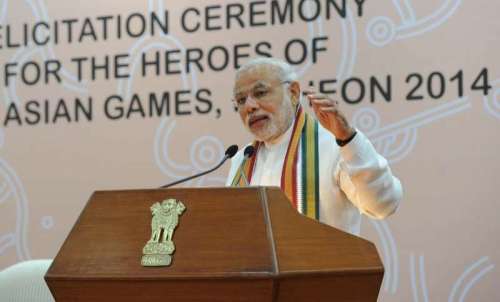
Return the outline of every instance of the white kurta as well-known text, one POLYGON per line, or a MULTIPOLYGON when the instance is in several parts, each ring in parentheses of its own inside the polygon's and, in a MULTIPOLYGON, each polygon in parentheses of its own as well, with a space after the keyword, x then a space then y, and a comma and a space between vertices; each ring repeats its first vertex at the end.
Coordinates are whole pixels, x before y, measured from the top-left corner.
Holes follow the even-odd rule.
MULTIPOLYGON (((319 140, 320 213, 320 221, 355 235, 360 235, 361 214, 365 214, 370 217, 380 219, 385 218, 396 210, 402 197, 402 189, 400 181, 392 175, 386 159, 378 154, 365 135, 358 130, 353 140, 343 147, 338 146, 333 135, 319 124, 318 136, 319 140)), ((283 163, 291 136, 293 127, 290 127, 282 136, 272 143, 266 143, 259 148, 253 174, 250 185, 261 186, 280 186, 283 163)), ((243 159, 243 148, 233 157, 226 184, 230 185, 243 159)), ((297 163, 300 167, 301 162, 300 155, 297 163)), ((297 169, 299 174, 301 169, 297 169)))

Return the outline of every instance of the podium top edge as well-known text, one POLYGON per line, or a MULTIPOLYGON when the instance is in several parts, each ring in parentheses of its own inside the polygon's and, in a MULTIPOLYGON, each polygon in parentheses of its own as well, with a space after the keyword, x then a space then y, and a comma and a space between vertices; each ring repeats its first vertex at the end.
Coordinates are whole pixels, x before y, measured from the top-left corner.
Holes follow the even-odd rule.
POLYGON ((295 278, 331 276, 356 275, 376 275, 384 272, 383 267, 351 268, 346 267, 333 270, 303 270, 293 271, 271 272, 259 272, 207 273, 206 274, 197 272, 192 274, 173 274, 162 276, 141 276, 105 275, 87 275, 83 276, 59 274, 48 271, 45 275, 45 279, 56 281, 57 280, 83 280, 92 281, 113 280, 117 281, 160 280, 210 280, 220 280, 229 279, 234 280, 257 279, 272 279, 295 278))
POLYGON ((213 187, 185 187, 163 188, 128 188, 106 189, 101 189, 93 191, 93 194, 99 193, 120 192, 135 192, 158 191, 169 191, 190 190, 219 190, 223 189, 232 190, 246 190, 250 189, 259 190, 265 189, 278 190, 282 190, 277 186, 251 186, 243 187, 221 186, 215 186, 213 187))

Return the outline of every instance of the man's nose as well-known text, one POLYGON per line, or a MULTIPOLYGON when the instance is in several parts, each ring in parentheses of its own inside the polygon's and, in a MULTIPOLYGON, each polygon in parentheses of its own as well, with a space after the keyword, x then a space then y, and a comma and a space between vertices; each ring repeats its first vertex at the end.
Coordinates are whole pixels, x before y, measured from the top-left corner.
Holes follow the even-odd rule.
POLYGON ((249 111, 247 112, 252 112, 258 109, 259 105, 259 104, 256 99, 254 99, 251 95, 247 95, 246 100, 244 106, 244 110, 249 111))

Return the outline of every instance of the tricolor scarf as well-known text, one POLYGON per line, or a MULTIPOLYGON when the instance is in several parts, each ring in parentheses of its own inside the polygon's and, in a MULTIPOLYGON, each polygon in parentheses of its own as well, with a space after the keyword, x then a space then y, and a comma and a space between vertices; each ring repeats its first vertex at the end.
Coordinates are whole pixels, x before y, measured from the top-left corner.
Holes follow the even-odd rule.
MULTIPOLYGON (((290 140, 283 165, 281 179, 281 189, 299 212, 313 219, 319 219, 319 187, 318 122, 307 114, 299 105, 294 122, 292 135, 290 140), (301 157, 301 166, 298 168, 298 163, 299 153, 301 157), (298 170, 300 169, 300 180, 298 170)), ((260 141, 254 141, 253 144, 255 151, 252 156, 248 160, 244 160, 237 171, 232 182, 232 186, 245 186, 243 173, 250 184, 252 177, 259 149, 262 144, 260 141)))

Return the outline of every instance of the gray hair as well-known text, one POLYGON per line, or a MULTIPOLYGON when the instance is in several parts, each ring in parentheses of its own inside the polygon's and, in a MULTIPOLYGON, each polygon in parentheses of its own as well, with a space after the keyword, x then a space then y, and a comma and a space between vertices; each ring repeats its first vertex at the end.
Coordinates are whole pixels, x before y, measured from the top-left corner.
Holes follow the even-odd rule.
POLYGON ((258 67, 267 65, 275 68, 278 72, 281 81, 294 81, 298 78, 292 66, 285 62, 276 58, 262 57, 251 59, 251 60, 243 65, 237 70, 236 75, 237 79, 241 73, 258 67))

